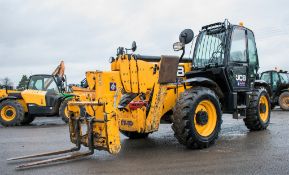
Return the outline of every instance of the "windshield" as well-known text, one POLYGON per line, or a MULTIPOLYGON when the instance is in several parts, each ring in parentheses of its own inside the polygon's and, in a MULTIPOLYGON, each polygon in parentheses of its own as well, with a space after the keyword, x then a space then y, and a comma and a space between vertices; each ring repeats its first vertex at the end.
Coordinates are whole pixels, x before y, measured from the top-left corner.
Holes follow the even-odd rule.
POLYGON ((31 77, 28 85, 28 89, 38 90, 51 92, 55 93, 59 93, 59 90, 53 77, 51 76, 46 76, 36 75, 38 76, 33 76, 31 77))
POLYGON ((288 83, 289 85, 289 74, 287 73, 281 73, 279 74, 280 76, 281 83, 288 83))
POLYGON ((209 66, 216 66, 223 65, 224 61, 225 40, 225 30, 220 30, 220 32, 216 32, 204 31, 200 33, 198 40, 195 47, 196 48, 194 56, 193 67, 196 68, 203 68, 209 66))

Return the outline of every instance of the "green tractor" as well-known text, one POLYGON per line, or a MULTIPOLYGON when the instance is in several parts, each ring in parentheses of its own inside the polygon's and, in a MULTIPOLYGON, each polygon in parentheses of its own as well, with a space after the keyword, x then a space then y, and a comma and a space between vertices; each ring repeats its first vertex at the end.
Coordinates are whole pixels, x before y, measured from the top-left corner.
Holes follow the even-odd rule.
POLYGON ((289 73, 286 71, 279 70, 281 71, 274 70, 270 70, 261 73, 261 80, 263 80, 267 82, 271 88, 272 92, 271 101, 271 107, 273 108, 276 106, 280 106, 281 109, 287 111, 289 110, 289 73))

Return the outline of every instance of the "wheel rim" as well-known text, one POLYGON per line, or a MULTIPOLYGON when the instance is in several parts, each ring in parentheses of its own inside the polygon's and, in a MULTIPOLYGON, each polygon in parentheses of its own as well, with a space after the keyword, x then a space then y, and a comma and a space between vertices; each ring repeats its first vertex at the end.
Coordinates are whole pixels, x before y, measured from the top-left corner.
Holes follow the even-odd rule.
POLYGON ((266 99, 266 95, 265 97, 264 95, 260 97, 259 106, 259 114, 262 121, 265 122, 268 120, 269 108, 269 103, 267 97, 266 99))
MULTIPOLYGON (((207 100, 202 100, 198 105, 195 111, 194 122, 194 124, 195 128, 199 135, 206 137, 212 134, 215 129, 217 122, 217 114, 216 109, 214 105, 211 101, 207 100), (198 122, 197 118, 199 113, 206 113, 206 116, 207 118, 201 122, 198 122)), ((205 116, 204 114, 203 116, 205 116)))
POLYGON ((285 96, 287 97, 283 97, 281 100, 282 105, 287 106, 289 106, 289 96, 285 96))
MULTIPOLYGON (((68 106, 66 106, 64 110, 64 114, 67 119, 69 119, 69 113, 68 106)), ((81 111, 79 107, 78 107, 76 111, 72 111, 74 112, 78 112, 80 114, 81 111)))
POLYGON ((4 106, 1 111, 1 116, 3 120, 8 121, 12 121, 16 116, 16 110, 13 106, 7 105, 8 106, 4 106))

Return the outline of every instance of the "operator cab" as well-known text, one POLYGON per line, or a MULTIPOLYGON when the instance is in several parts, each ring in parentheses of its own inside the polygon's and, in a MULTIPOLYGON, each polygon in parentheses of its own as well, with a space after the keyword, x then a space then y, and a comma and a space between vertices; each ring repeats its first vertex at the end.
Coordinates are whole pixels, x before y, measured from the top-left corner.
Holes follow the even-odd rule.
POLYGON ((289 85, 289 73, 286 71, 279 71, 274 70, 270 71, 267 71, 262 73, 261 76, 261 80, 263 80, 268 83, 271 88, 274 94, 278 89, 278 87, 280 87, 280 85, 289 85))
POLYGON ((30 76, 29 81, 27 87, 27 89, 34 90, 47 91, 47 93, 50 93, 57 94, 64 91, 65 89, 65 83, 64 85, 65 80, 62 80, 56 76, 50 75, 42 74, 40 75, 34 75, 30 76))
POLYGON ((226 19, 225 22, 221 22, 203 26, 196 39, 192 61, 192 71, 186 73, 186 82, 194 86, 206 86, 214 89, 222 104, 223 112, 228 113, 234 113, 234 119, 239 111, 245 111, 248 106, 249 97, 253 89, 254 89, 256 77, 259 66, 257 50, 254 35, 252 31, 242 25, 232 25, 226 19))
POLYGON ((187 73, 187 77, 204 76, 221 83, 218 85, 224 85, 221 89, 226 89, 227 92, 238 90, 247 91, 251 90, 251 82, 254 81, 259 67, 256 44, 255 43, 254 35, 252 31, 242 26, 234 25, 227 23, 216 23, 210 25, 204 26, 200 32, 197 39, 194 51, 193 59, 192 72, 187 73), (219 76, 221 72, 222 77, 219 76))

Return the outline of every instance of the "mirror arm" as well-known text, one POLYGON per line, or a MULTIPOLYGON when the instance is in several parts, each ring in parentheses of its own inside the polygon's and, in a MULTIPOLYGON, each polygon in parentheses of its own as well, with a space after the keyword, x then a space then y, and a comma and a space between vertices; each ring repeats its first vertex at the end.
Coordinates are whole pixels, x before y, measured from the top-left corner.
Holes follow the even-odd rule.
POLYGON ((181 62, 183 57, 185 53, 185 48, 183 48, 182 51, 182 53, 180 57, 179 62, 181 62))

